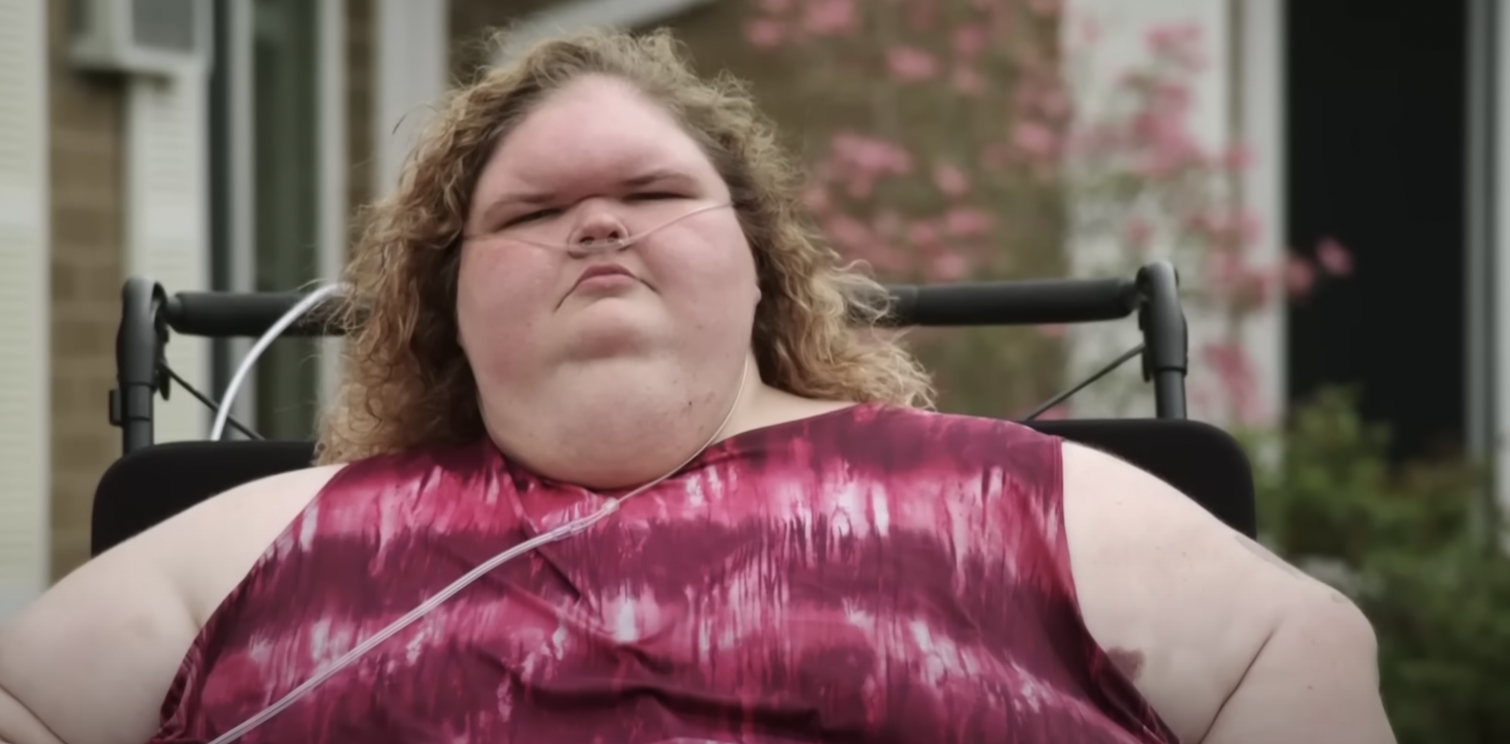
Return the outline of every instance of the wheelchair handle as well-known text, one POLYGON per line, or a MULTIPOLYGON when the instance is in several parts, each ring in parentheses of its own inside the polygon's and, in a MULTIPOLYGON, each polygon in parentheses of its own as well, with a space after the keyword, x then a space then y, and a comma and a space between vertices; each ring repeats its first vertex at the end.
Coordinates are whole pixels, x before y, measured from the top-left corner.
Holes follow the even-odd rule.
POLYGON ((1178 273, 1171 263, 1157 260, 1139 269, 1135 280, 1141 300, 1138 310, 1138 324, 1145 337, 1145 349, 1142 356, 1143 380, 1152 382, 1154 386, 1157 417, 1163 419, 1186 419, 1185 379, 1188 371, 1188 325, 1180 302, 1178 273))
POLYGON ((1134 281, 1126 279, 1073 279, 1069 280, 1026 280, 966 283, 935 286, 894 286, 889 288, 892 300, 891 324, 944 327, 999 325, 1031 325, 1092 322, 1125 318, 1137 309, 1140 298, 1139 288, 1134 281))
MULTIPOLYGON (((167 324, 174 332, 195 336, 227 338, 232 337, 259 337, 306 295, 298 292, 240 293, 231 292, 180 292, 166 298, 161 310, 167 324)), ((343 329, 330 321, 340 302, 334 299, 318 306, 284 331, 282 336, 322 336, 341 335, 343 329)))

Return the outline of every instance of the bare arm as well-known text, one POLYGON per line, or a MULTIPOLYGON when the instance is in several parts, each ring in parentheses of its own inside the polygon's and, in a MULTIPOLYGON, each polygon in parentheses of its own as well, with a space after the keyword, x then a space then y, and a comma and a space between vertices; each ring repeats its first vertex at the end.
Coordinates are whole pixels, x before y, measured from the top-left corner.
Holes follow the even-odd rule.
POLYGON ((322 468, 284 474, 243 486, 202 503, 119 546, 73 572, 0 630, 0 744, 142 744, 158 730, 161 705, 185 654, 210 611, 232 590, 266 547, 334 473, 336 468, 322 468))
POLYGON ((1113 657, 1137 661, 1123 666, 1125 673, 1184 742, 1206 744, 1392 744, 1394 740, 1379 695, 1373 633, 1367 621, 1349 600, 1226 526, 1182 494, 1152 476, 1110 456, 1068 443, 1065 447, 1065 519, 1079 600, 1089 631, 1113 657))
POLYGON ((61 740, 6 690, 0 687, 0 744, 64 744, 61 740))
POLYGON ((0 630, 0 684, 11 704, 0 704, 0 731, 20 744, 62 741, 71 744, 141 744, 156 731, 158 709, 180 661, 198 627, 191 620, 182 596, 155 559, 155 546, 150 538, 131 541, 87 564, 64 579, 0 630))
POLYGON ((1221 709, 1202 744, 1267 744, 1271 742, 1326 742, 1330 744, 1393 744, 1395 740, 1379 695, 1375 640, 1370 624, 1352 603, 1338 594, 1314 593, 1292 605, 1251 663, 1241 681, 1221 709))

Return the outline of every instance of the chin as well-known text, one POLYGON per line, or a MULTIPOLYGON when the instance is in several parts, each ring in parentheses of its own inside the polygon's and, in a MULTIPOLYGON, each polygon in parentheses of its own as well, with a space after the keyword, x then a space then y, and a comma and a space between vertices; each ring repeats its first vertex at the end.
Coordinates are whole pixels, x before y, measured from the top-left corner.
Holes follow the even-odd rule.
POLYGON ((570 356, 576 358, 597 358, 633 352, 644 348, 654 334, 655 323, 642 313, 621 306, 612 308, 595 308, 574 319, 565 335, 567 348, 571 349, 570 356))

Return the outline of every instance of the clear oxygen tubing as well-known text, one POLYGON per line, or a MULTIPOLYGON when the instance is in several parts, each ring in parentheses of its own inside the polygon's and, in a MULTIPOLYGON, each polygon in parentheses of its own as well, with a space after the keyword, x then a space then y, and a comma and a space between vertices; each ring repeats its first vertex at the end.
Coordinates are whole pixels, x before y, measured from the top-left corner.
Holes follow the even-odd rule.
POLYGON ((218 405, 209 437, 212 442, 220 440, 225 430, 233 403, 251 370, 264 352, 285 330, 330 296, 345 289, 347 285, 339 282, 321 286, 303 298, 283 315, 259 337, 235 371, 218 405))
POLYGON ((500 234, 498 237, 546 249, 559 249, 575 254, 583 254, 599 251, 619 251, 687 218, 713 210, 732 206, 732 202, 716 202, 701 206, 667 220, 656 226, 636 234, 602 240, 592 240, 562 243, 550 243, 514 235, 500 234))
POLYGON ((479 565, 377 633, 363 641, 268 707, 213 740, 209 744, 228 744, 237 740, 304 697, 333 676, 432 611, 483 576, 513 559, 539 547, 560 541, 583 532, 617 512, 624 502, 648 490, 678 472, 716 442, 731 421, 745 392, 749 368, 748 359, 744 366, 736 395, 721 424, 703 445, 674 468, 663 475, 634 489, 625 495, 609 500, 598 510, 509 548, 479 565))
MULTIPOLYGON (((319 287, 284 314, 258 339, 237 368, 217 408, 210 434, 210 441, 219 441, 224 433, 234 401, 251 370, 264 352, 284 331, 328 297, 347 288, 344 283, 334 283, 319 287)), ((504 236, 511 240, 547 249, 558 249, 585 255, 593 252, 616 251, 621 250, 663 229, 692 216, 716 209, 733 206, 731 202, 718 202, 693 209, 640 233, 606 240, 571 243, 549 243, 513 236, 504 236)))
MULTIPOLYGON (((750 364, 746 359, 735 396, 720 425, 701 446, 671 470, 621 496, 608 500, 597 510, 507 549, 479 565, 380 631, 363 641, 266 708, 212 740, 209 744, 230 744, 269 720, 386 641, 425 616, 480 578, 506 563, 539 547, 561 541, 585 531, 616 513, 624 502, 647 491, 679 472, 719 439, 732 420, 746 392, 750 364)), ((636 235, 607 240, 570 244, 550 244, 513 238, 540 247, 575 251, 620 250, 669 225, 698 213, 731 205, 722 203, 701 207, 636 235)), ((264 335, 264 339, 273 338, 318 301, 306 298, 307 306, 302 301, 264 335)), ((320 289, 334 291, 335 284, 320 289)), ((238 377, 233 379, 233 387, 243 371, 238 369, 238 377)), ((251 365, 243 362, 243 370, 251 365)), ((261 353, 255 346, 252 352, 261 353)))

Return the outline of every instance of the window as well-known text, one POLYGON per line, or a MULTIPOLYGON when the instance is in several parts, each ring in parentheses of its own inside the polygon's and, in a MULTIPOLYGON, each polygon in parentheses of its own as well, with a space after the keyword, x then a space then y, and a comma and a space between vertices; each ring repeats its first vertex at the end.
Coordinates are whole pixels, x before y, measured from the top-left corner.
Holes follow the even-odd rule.
MULTIPOLYGON (((320 4, 301 0, 216 0, 217 65, 211 80, 212 220, 212 277, 216 290, 303 291, 321 275, 320 104, 320 4)), ((275 342, 257 362, 253 377, 239 394, 235 414, 263 436, 280 439, 308 439, 314 433, 320 401, 319 345, 312 339, 284 338, 275 342)), ((223 391, 250 345, 247 341, 221 341, 217 346, 214 360, 216 392, 223 391)))

